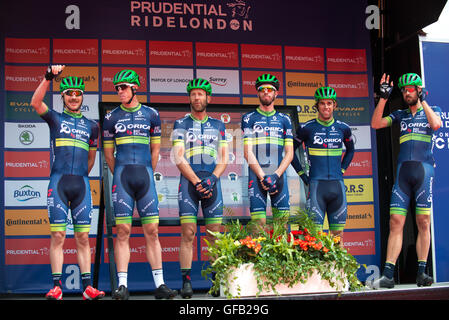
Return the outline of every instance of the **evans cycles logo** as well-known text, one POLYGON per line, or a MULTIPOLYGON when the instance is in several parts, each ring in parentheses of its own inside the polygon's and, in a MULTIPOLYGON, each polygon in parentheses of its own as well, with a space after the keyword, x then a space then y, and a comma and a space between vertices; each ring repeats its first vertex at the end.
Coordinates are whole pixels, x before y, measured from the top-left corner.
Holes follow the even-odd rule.
POLYGON ((190 1, 185 3, 164 1, 130 1, 130 15, 131 27, 158 28, 185 30, 228 30, 249 32, 253 31, 253 20, 251 20, 252 6, 248 0, 229 0, 212 3, 209 1, 203 3, 199 1, 190 1))

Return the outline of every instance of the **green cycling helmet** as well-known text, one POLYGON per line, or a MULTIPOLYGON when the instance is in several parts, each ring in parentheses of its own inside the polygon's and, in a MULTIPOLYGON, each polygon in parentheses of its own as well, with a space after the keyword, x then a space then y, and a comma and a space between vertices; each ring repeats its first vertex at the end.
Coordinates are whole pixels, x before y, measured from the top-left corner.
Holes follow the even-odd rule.
POLYGON ((113 80, 113 84, 116 85, 120 83, 125 83, 136 84, 140 87, 140 82, 138 74, 135 71, 126 69, 121 71, 120 71, 114 76, 113 80))
POLYGON ((279 90, 280 84, 277 78, 273 75, 266 73, 268 74, 263 74, 257 78, 255 85, 256 89, 258 89, 261 85, 265 84, 269 84, 272 85, 277 89, 275 90, 279 90))
POLYGON ((197 78, 190 81, 187 86, 187 91, 190 95, 191 90, 196 89, 203 89, 206 93, 208 95, 212 95, 212 88, 210 83, 206 80, 201 78, 197 78))
POLYGON ((60 91, 61 93, 68 89, 76 89, 80 90, 84 92, 85 88, 85 86, 84 82, 82 78, 73 76, 71 76, 63 78, 60 84, 60 91))
POLYGON ((414 73, 406 73, 399 78, 398 84, 399 88, 402 88, 406 86, 422 86, 422 81, 419 75, 418 75, 414 73))
POLYGON ((337 100, 337 95, 335 90, 331 87, 321 87, 317 89, 314 96, 316 101, 318 102, 319 100, 326 99, 331 99, 335 101, 337 100))

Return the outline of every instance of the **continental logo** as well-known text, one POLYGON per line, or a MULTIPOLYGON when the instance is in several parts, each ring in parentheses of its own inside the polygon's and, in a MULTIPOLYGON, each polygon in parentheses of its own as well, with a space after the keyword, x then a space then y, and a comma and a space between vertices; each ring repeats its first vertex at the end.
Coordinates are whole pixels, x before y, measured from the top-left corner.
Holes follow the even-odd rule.
POLYGON ((309 96, 313 97, 316 90, 317 89, 325 84, 324 74, 303 73, 299 73, 287 72, 286 75, 286 87, 288 96, 309 96))
POLYGON ((5 235, 8 236, 36 235, 37 236, 50 234, 50 226, 48 217, 48 213, 46 209, 42 209, 40 210, 5 210, 5 235))
POLYGON ((346 229, 355 229, 374 228, 374 205, 348 205, 347 212, 346 229))
POLYGON ((373 193, 373 182, 372 178, 363 178, 359 179, 344 179, 347 201, 348 203, 355 202, 373 202, 374 198, 373 193))

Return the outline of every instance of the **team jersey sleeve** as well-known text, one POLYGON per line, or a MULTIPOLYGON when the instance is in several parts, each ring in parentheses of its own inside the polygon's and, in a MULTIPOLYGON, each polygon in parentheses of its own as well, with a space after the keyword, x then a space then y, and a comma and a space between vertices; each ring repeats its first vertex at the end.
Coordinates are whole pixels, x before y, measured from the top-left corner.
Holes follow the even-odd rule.
POLYGON ((252 127, 250 123, 251 122, 250 115, 245 115, 242 117, 241 126, 243 134, 243 141, 244 145, 251 145, 253 144, 254 134, 252 127))
POLYGON ((343 174, 349 166, 353 158, 355 152, 355 148, 354 141, 352 135, 351 128, 347 125, 345 125, 343 129, 343 142, 346 148, 346 151, 342 161, 341 167, 342 169, 343 174))
POLYGON ((228 145, 226 137, 226 131, 224 123, 220 121, 219 130, 219 147, 227 147, 228 145))
POLYGON ((89 149, 92 150, 96 150, 98 146, 99 132, 99 127, 96 121, 91 121, 92 125, 91 129, 91 133, 89 141, 89 149))
POLYGON ((114 148, 114 136, 115 134, 112 119, 113 115, 111 111, 110 113, 106 114, 103 123, 103 147, 106 148, 114 148))
POLYGON ((293 146, 293 139, 292 126, 290 118, 288 116, 284 116, 284 146, 293 146))
POLYGON ((388 127, 392 125, 392 124, 397 122, 400 121, 401 115, 401 114, 400 110, 396 110, 386 117, 385 118, 388 122, 388 127))
POLYGON ((174 126, 173 131, 171 136, 172 138, 172 146, 185 146, 185 131, 181 125, 180 122, 183 120, 176 120, 174 126))
POLYGON ((161 142, 161 122, 159 114, 157 111, 154 111, 154 114, 151 119, 150 139, 150 143, 153 144, 160 144, 161 142))
POLYGON ((50 128, 55 127, 56 127, 58 123, 58 119, 59 113, 51 109, 47 108, 47 110, 43 113, 39 115, 44 121, 46 121, 50 128))

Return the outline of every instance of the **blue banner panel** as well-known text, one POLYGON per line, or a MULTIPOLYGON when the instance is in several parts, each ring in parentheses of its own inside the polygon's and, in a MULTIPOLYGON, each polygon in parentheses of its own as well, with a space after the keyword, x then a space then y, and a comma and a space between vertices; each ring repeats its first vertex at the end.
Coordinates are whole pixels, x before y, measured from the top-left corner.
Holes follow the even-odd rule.
POLYGON ((447 213, 447 199, 449 199, 449 169, 448 165, 449 157, 449 108, 447 96, 447 77, 449 70, 449 40, 445 42, 435 42, 421 38, 423 80, 426 88, 429 92, 428 103, 432 106, 439 106, 442 111, 441 115, 443 126, 434 135, 434 148, 433 150, 436 163, 433 191, 432 242, 434 270, 436 277, 436 281, 441 282, 449 281, 449 235, 446 228, 449 224, 449 216, 447 213))

